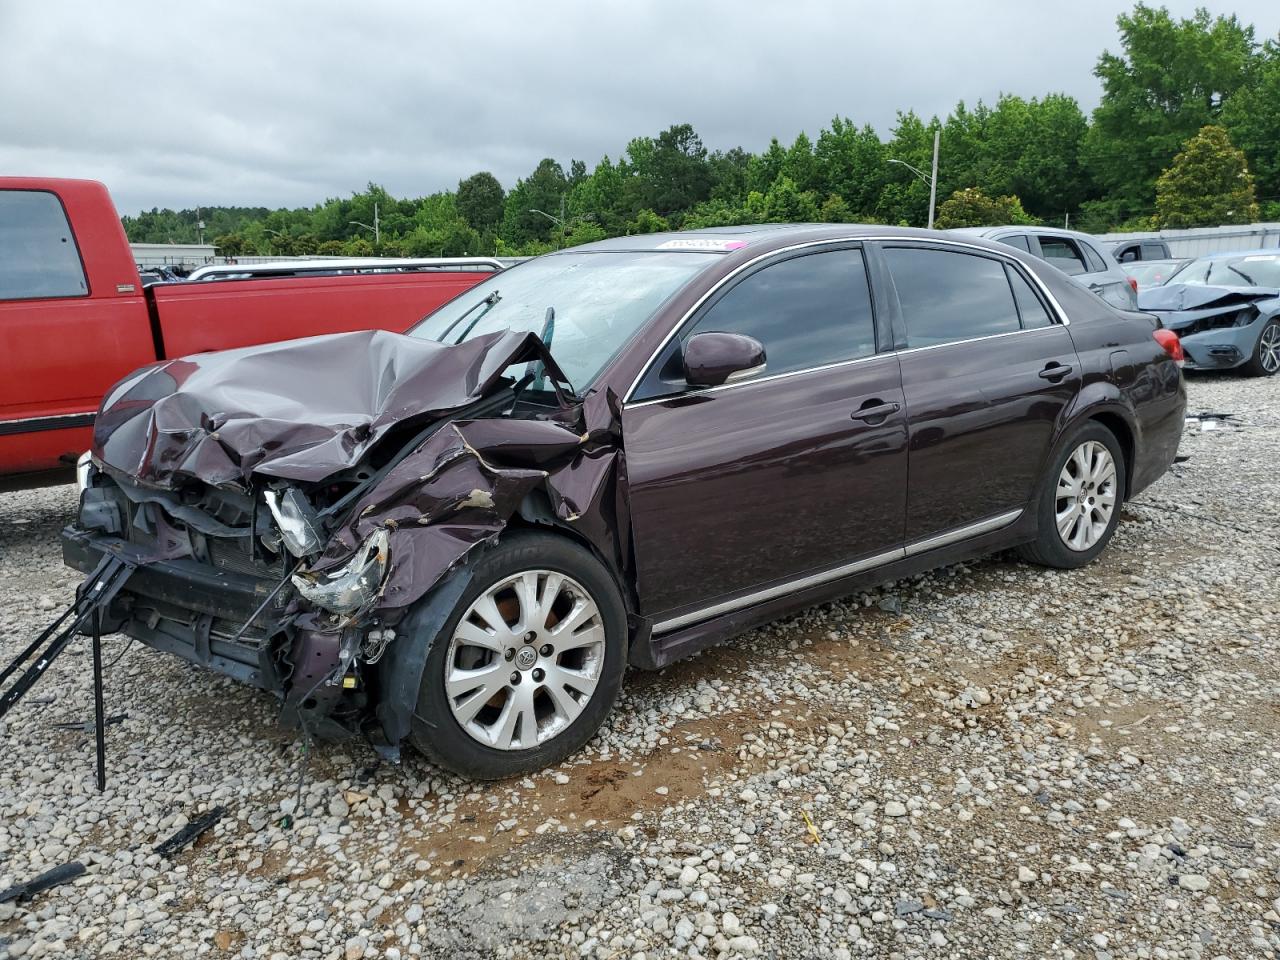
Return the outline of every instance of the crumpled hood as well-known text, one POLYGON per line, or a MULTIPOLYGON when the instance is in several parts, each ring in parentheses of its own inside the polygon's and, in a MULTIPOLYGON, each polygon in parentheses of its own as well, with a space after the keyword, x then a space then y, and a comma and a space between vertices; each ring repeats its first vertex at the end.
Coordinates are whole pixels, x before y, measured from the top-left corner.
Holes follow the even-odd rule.
POLYGON ((551 377, 562 377, 539 338, 531 333, 501 332, 452 346, 384 331, 360 331, 262 345, 165 361, 129 375, 107 394, 95 423, 93 451, 106 468, 155 487, 172 488, 189 479, 244 489, 253 473, 304 482, 318 481, 356 464, 390 428, 411 421, 427 425, 492 393, 512 364, 543 360, 551 377))
POLYGON ((1198 310, 1238 309, 1256 302, 1280 297, 1280 289, 1261 287, 1238 287, 1195 285, 1174 283, 1166 285, 1141 289, 1138 294, 1138 309, 1156 312, 1172 312, 1198 310))

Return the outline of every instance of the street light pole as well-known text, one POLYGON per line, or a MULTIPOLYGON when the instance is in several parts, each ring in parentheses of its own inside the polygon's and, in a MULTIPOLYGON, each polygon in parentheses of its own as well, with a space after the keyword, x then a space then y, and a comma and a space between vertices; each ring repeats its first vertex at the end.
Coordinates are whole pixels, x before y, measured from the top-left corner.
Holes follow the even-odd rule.
POLYGON ((375 246, 380 246, 380 231, 379 208, 378 202, 374 202, 374 211, 373 224, 371 225, 358 221, 348 221, 350 223, 372 231, 375 239, 375 246))
POLYGON ((938 161, 940 138, 940 129, 935 129, 932 162, 932 170, 930 180, 930 199, 927 228, 932 230, 934 223, 934 216, 936 201, 936 196, 938 161))
POLYGON ((930 187, 930 196, 927 226, 931 230, 934 222, 934 213, 936 202, 936 190, 940 135, 940 131, 935 129, 932 160, 932 175, 927 174, 912 165, 901 160, 891 158, 886 162, 904 166, 930 187))
POLYGON ((560 216, 558 217, 536 208, 530 208, 529 212, 532 212, 543 216, 559 226, 560 232, 560 240, 558 245, 558 249, 563 249, 566 231, 565 228, 566 223, 565 216, 565 197, 562 193, 560 200, 560 216))

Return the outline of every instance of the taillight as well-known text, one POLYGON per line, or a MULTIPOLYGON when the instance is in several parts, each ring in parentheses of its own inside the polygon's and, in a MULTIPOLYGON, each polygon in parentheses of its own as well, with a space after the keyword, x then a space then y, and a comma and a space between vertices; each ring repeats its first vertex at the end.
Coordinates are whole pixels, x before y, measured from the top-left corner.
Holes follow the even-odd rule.
POLYGON ((1137 281, 1135 277, 1129 275, 1128 282, 1132 289, 1135 295, 1138 293, 1139 286, 1137 281))
POLYGON ((1185 354, 1178 336, 1174 331, 1162 328, 1153 331, 1153 337, 1173 360, 1180 366, 1185 362, 1185 354))

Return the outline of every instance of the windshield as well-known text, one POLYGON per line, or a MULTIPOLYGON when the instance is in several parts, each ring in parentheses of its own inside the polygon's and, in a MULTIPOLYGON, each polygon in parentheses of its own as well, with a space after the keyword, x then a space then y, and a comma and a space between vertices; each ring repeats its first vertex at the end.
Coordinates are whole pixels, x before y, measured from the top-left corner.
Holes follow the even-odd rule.
POLYGON ((1280 287, 1280 252, 1251 254, 1227 257, 1202 258, 1192 262, 1176 274, 1176 282, 1191 285, 1280 287))
POLYGON ((716 260, 717 254, 683 251, 650 251, 646 252, 572 252, 543 256, 503 271, 447 303, 409 331, 410 336, 453 343, 504 330, 531 331, 550 341, 552 355, 579 394, 586 389, 609 361, 669 296, 716 260))

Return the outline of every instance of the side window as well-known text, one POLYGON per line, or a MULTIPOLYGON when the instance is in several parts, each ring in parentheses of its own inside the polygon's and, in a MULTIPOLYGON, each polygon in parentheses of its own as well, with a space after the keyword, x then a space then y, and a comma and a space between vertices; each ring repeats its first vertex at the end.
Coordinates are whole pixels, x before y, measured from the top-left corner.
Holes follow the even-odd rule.
POLYGON ((1084 253, 1088 267, 1088 271, 1094 273, 1106 272, 1109 268, 1105 258, 1100 253, 1087 243, 1082 242, 1076 246, 1084 253))
POLYGON ((1010 285, 1001 262, 982 256, 925 248, 891 247, 884 250, 905 323, 908 347, 921 347, 1018 331, 1021 327, 1010 285))
POLYGON ((861 249, 843 249, 799 256, 764 267, 731 287, 682 337, 682 341, 697 332, 720 331, 749 335, 765 345, 768 374, 784 373, 871 355, 875 352, 873 313, 865 265, 861 249))
POLYGON ((1155 242, 1143 241, 1141 245, 1142 254, 1141 255, 1143 260, 1167 259, 1168 255, 1167 248, 1161 243, 1155 242))
POLYGON ((1007 276, 1012 289, 1023 329, 1035 329, 1053 325, 1053 320, 1044 304, 1025 278, 1013 267, 1006 265, 1007 276))
POLYGON ((1030 252, 1029 242, 1027 236, 1022 234, 1000 238, 998 242, 1016 248, 1025 252, 1030 252))
POLYGON ((1043 258, 1068 275, 1074 276, 1089 272, 1082 256, 1073 241, 1065 238, 1049 236, 1038 236, 1043 258))
POLYGON ((88 287, 74 238, 61 203, 55 195, 46 191, 0 190, 0 300, 6 300, 87 296, 88 287))

